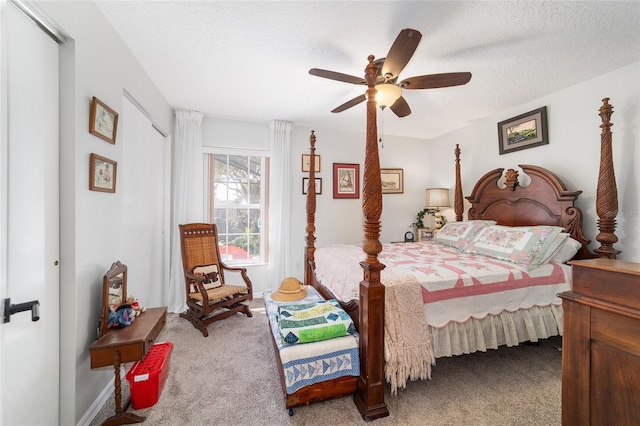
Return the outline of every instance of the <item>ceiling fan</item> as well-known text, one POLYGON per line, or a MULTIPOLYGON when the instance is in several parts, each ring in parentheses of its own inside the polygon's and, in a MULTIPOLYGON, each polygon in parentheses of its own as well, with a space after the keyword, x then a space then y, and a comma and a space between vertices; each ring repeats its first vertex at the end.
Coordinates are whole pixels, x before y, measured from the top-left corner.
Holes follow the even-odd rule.
MULTIPOLYGON (((385 58, 380 58, 374 61, 378 69, 378 73, 376 77, 377 101, 381 108, 389 107, 398 117, 405 117, 412 113, 407 102, 402 95, 402 89, 410 90, 439 88, 463 85, 470 81, 472 74, 468 72, 433 74, 411 77, 398 82, 399 75, 412 57, 422 37, 421 32, 408 28, 401 31, 394 42, 385 58)), ((327 70, 311 68, 309 74, 316 76, 358 85, 368 85, 364 78, 327 70)), ((366 97, 363 93, 330 111, 336 114, 365 101, 366 97)))

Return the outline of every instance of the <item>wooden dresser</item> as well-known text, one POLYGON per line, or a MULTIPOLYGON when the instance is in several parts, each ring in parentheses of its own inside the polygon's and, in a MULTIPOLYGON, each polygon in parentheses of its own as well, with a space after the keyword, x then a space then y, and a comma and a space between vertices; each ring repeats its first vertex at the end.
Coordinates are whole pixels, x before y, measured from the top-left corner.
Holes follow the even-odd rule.
POLYGON ((564 326, 562 369, 562 425, 638 425, 640 421, 640 264, 610 259, 592 259, 571 262, 573 273, 573 290, 559 295, 563 300, 564 326))

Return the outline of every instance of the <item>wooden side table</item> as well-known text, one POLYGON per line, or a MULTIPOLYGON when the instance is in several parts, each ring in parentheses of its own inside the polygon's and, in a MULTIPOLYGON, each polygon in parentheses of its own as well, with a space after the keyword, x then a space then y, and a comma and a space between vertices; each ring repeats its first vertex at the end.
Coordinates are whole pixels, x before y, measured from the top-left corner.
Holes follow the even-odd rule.
POLYGON ((126 402, 123 409, 121 403, 121 386, 120 369, 122 363, 132 362, 142 360, 154 343, 157 337, 166 324, 166 317, 167 307, 149 308, 135 319, 131 325, 121 329, 111 329, 101 338, 93 343, 89 348, 90 352, 92 369, 113 365, 115 377, 114 381, 115 393, 115 415, 103 422, 103 426, 110 426, 143 422, 145 417, 126 412, 130 404, 130 397, 126 402))

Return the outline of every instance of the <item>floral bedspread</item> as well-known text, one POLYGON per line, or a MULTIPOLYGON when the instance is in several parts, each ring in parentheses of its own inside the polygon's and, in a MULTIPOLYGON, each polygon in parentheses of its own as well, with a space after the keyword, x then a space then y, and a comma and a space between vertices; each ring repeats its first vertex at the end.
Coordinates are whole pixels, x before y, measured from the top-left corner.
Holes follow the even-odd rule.
MULTIPOLYGON (((523 266, 481 255, 463 253, 451 247, 431 242, 398 244, 384 244, 378 259, 387 267, 381 272, 381 282, 403 274, 410 274, 420 283, 427 322, 431 326, 440 328, 453 321, 462 323, 472 317, 479 319, 506 311, 513 312, 519 309, 537 306, 562 305, 556 294, 571 289, 570 266, 552 262, 528 271, 523 266)), ((335 245, 316 249, 315 258, 317 279, 343 301, 358 298, 359 283, 364 275, 359 263, 366 258, 360 246, 350 245, 335 245)))

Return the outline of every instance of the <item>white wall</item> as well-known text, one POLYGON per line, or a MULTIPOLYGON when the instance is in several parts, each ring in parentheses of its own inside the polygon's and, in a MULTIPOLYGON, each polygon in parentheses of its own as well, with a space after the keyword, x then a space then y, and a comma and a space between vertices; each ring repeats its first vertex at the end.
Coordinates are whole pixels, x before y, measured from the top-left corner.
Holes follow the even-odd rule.
MULTIPOLYGON (((316 228, 316 247, 339 243, 360 244, 363 240, 362 192, 359 199, 333 199, 333 163, 356 163, 360 165, 360 185, 364 171, 365 135, 364 130, 366 122, 364 109, 362 107, 363 133, 347 132, 330 129, 314 128, 316 137, 316 154, 321 156, 321 171, 315 175, 323 179, 322 194, 317 196, 316 228)), ((438 182, 431 177, 427 159, 428 152, 426 140, 384 135, 384 148, 379 147, 380 164, 382 168, 402 168, 404 172, 404 194, 383 194, 383 211, 381 219, 381 242, 401 241, 415 219, 416 213, 424 207, 425 188, 438 182)), ((309 154, 309 139, 312 128, 297 125, 292 132, 292 227, 291 231, 292 265, 296 276, 302 280, 304 269, 304 253, 306 230, 306 196, 302 194, 302 178, 308 175, 301 171, 301 154, 309 154)))
MULTIPOLYGON (((431 176, 452 176, 441 183, 453 189, 454 177, 449 163, 439 159, 452 157, 456 142, 460 144, 463 191, 465 196, 470 194, 474 184, 484 173, 495 168, 517 168, 517 164, 531 164, 546 167, 558 175, 569 189, 583 191, 577 202, 584 215, 583 221, 586 237, 592 240, 590 248, 595 250, 600 244, 596 241, 598 216, 595 210, 595 202, 600 153, 601 119, 598 114, 603 98, 608 97, 615 110, 611 118, 613 137, 613 157, 618 191, 619 205, 616 234, 620 241, 613 246, 622 251, 619 259, 640 262, 640 190, 636 183, 640 181, 640 172, 637 166, 640 162, 640 63, 636 63, 537 100, 480 120, 456 131, 429 141, 428 148, 430 159, 431 176), (498 151, 497 122, 547 105, 549 144, 502 155, 498 151)), ((447 216, 453 220, 453 212, 449 209, 447 216)))
POLYGON ((88 191, 89 154, 93 152, 122 163, 122 143, 119 138, 114 146, 88 133, 90 99, 95 96, 117 111, 121 112, 124 89, 145 108, 157 126, 169 133, 173 133, 173 111, 128 49, 93 2, 58 1, 54 2, 38 1, 37 5, 69 36, 69 41, 61 47, 61 153, 60 157, 61 231, 61 355, 60 424, 77 424, 96 403, 101 392, 113 383, 113 368, 91 370, 88 347, 95 340, 97 323, 100 315, 102 277, 113 261, 122 259, 122 202, 121 191, 114 194, 88 191))
MULTIPOLYGON (((365 133, 348 132, 330 129, 314 129, 316 136, 316 154, 321 156, 321 171, 315 175, 323 179, 323 193, 317 196, 316 237, 316 246, 338 243, 360 243, 363 238, 362 199, 333 199, 332 163, 356 163, 360 165, 360 174, 362 180, 365 133)), ((424 189, 433 182, 429 182, 426 157, 405 154, 425 150, 426 140, 388 136, 384 142, 384 148, 380 149, 381 168, 404 168, 405 194, 388 194, 383 197, 384 210, 381 219, 382 226, 381 241, 401 241, 424 202, 424 189)), ((290 188, 293 202, 292 207, 291 239, 292 257, 292 274, 302 280, 303 272, 306 220, 306 197, 302 193, 302 178, 308 175, 301 169, 301 155, 309 153, 309 138, 312 128, 294 125, 291 136, 291 177, 290 188)), ((264 123, 253 123, 204 117, 202 127, 203 147, 226 150, 230 149, 255 150, 269 155, 269 125, 264 123)), ((266 265, 246 266, 256 294, 260 294, 267 289, 276 288, 279 283, 269 283, 266 265)), ((363 128, 365 120, 365 112, 363 108, 363 128)))

